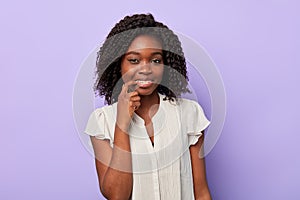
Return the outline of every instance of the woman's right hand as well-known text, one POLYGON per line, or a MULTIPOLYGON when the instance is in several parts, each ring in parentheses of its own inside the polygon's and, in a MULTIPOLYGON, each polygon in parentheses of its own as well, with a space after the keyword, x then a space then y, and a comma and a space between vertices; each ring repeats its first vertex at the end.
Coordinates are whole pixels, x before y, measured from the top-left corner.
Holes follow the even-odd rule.
POLYGON ((133 116, 133 113, 138 109, 141 104, 140 101, 140 96, 139 96, 137 91, 129 91, 130 86, 131 87, 136 87, 136 83, 133 81, 129 81, 122 86, 122 89, 120 93, 118 98, 117 109, 117 124, 120 129, 125 132, 127 132, 127 130, 130 124, 130 122, 133 116))

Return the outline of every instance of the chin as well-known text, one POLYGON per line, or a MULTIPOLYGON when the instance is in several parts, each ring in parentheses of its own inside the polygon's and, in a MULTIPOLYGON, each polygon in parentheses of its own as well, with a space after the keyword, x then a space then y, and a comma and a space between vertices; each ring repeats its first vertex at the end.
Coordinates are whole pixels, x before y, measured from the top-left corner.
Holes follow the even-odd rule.
POLYGON ((153 88, 139 88, 136 90, 139 94, 139 95, 143 96, 147 96, 152 95, 155 91, 156 93, 156 89, 157 87, 153 88))

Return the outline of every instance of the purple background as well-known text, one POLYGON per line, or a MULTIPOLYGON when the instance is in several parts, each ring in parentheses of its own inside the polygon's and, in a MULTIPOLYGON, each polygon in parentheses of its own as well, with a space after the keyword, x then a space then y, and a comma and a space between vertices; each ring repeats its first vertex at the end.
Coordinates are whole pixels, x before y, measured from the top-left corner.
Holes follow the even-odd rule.
POLYGON ((207 157, 207 172, 210 188, 214 199, 228 200, 279 199, 300 199, 299 129, 300 109, 299 79, 300 69, 299 52, 300 18, 298 2, 289 0, 241 1, 180 1, 142 1, 138 0, 118 1, 72 1, 68 0, 54 1, 19 1, 13 0, 0 3, 0 25, 1 29, 0 46, 1 102, 0 106, 1 126, 0 153, 1 157, 0 174, 0 199, 70 199, 74 200, 91 199, 100 199, 93 159, 82 145, 74 124, 72 110, 72 92, 75 79, 81 63, 89 53, 106 35, 113 25, 127 14, 146 12, 152 12, 157 20, 165 22, 170 28, 190 36, 204 46, 218 67, 223 78, 227 95, 227 115, 224 128, 220 138, 212 152, 207 157))

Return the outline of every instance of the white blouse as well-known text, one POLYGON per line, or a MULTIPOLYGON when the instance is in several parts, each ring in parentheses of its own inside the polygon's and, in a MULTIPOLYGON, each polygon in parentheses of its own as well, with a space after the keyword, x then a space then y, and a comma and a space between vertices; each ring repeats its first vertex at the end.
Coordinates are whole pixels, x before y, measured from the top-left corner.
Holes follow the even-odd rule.
MULTIPOLYGON (((197 102, 190 100, 181 98, 176 102, 171 102, 167 100, 163 100, 164 96, 160 94, 160 104, 157 112, 152 118, 154 133, 154 146, 153 146, 145 128, 143 119, 134 113, 132 121, 129 130, 132 159, 133 181, 132 200, 171 200, 190 200, 194 199, 192 170, 190 157, 189 146, 195 144, 198 140, 202 133, 201 133, 210 123, 206 117, 201 107, 197 102)), ((85 133, 98 139, 108 139, 112 148, 113 147, 114 131, 116 120, 117 103, 114 104, 97 109, 91 114, 86 127, 85 133)))

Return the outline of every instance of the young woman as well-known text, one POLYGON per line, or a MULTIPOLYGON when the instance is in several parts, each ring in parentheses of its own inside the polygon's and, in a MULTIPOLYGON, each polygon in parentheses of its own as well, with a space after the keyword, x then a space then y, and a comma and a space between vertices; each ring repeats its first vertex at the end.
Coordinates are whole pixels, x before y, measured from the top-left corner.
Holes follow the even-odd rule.
POLYGON ((211 199, 205 175, 205 162, 201 154, 201 147, 203 143, 204 130, 210 123, 205 116, 201 107, 197 102, 179 97, 183 93, 189 92, 185 58, 178 38, 167 26, 155 20, 151 14, 138 14, 127 16, 115 25, 107 37, 98 54, 96 65, 97 69, 96 73, 97 77, 94 90, 100 95, 104 96, 108 105, 97 109, 90 115, 85 132, 90 135, 95 155, 96 166, 101 193, 108 199, 146 199, 177 200, 201 199, 206 200, 211 199))

